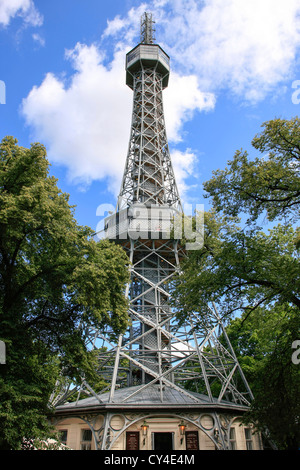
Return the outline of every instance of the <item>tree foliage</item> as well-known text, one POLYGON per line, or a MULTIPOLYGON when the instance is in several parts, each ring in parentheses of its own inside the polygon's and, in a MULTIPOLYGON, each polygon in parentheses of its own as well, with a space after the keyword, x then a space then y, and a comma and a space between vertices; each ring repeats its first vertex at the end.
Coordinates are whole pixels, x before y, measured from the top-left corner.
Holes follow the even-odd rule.
POLYGON ((176 287, 174 297, 179 308, 178 318, 185 318, 189 311, 198 311, 200 316, 206 314, 207 305, 214 301, 218 304, 219 312, 224 318, 244 310, 249 314, 258 306, 290 303, 296 307, 300 308, 300 287, 299 253, 295 245, 297 234, 293 227, 287 227, 280 225, 272 229, 267 233, 253 229, 242 229, 230 218, 210 212, 204 214, 204 243, 202 249, 191 251, 181 265, 181 272, 176 281, 176 287))
POLYGON ((27 437, 35 437, 38 431, 46 427, 47 402, 59 370, 67 370, 70 380, 77 381, 83 372, 88 379, 96 381, 93 354, 86 350, 80 324, 84 322, 99 328, 110 326, 117 335, 127 327, 127 302, 124 295, 125 286, 128 281, 128 260, 122 248, 105 240, 97 243, 92 239, 93 232, 89 227, 79 226, 74 218, 74 208, 68 204, 69 196, 58 189, 56 179, 49 175, 49 166, 44 146, 34 143, 30 149, 20 147, 12 136, 2 140, 0 148, 0 339, 6 343, 6 365, 0 366, 0 424, 3 431, 0 440, 0 448, 17 446, 27 430, 27 437))
POLYGON ((299 263, 300 231, 297 225, 299 218, 300 188, 300 121, 297 117, 289 121, 275 119, 263 124, 263 132, 255 137, 252 142, 254 149, 262 154, 251 159, 246 151, 237 151, 225 170, 217 170, 211 179, 204 184, 206 196, 212 199, 213 209, 205 214, 204 243, 201 249, 189 252, 175 283, 174 302, 178 310, 178 318, 183 319, 191 310, 199 313, 199 325, 211 302, 215 302, 222 317, 229 322, 228 331, 246 375, 250 382, 255 396, 248 418, 257 423, 260 429, 267 429, 279 449, 293 449, 299 445, 299 394, 300 366, 292 362, 292 342, 300 338, 299 310, 300 304, 300 267, 299 263), (261 217, 272 223, 272 227, 264 230, 257 225, 261 217), (246 223, 242 224, 238 216, 246 217, 246 223))
POLYGON ((262 154, 257 157, 249 158, 248 152, 240 150, 236 152, 232 161, 228 161, 228 167, 224 170, 216 170, 212 178, 204 184, 207 196, 212 198, 215 209, 234 216, 244 212, 248 214, 250 222, 256 220, 260 214, 266 213, 268 220, 272 221, 279 218, 291 222, 299 219, 300 197, 300 119, 296 117, 291 120, 274 119, 263 124, 264 131, 255 137, 252 142, 253 148, 262 154))
POLYGON ((255 422, 259 430, 263 432, 267 431, 278 448, 282 450, 295 450, 299 449, 300 435, 299 417, 300 413, 300 399, 299 395, 300 379, 299 364, 295 364, 291 359, 292 351, 291 345, 299 338, 300 318, 298 309, 287 304, 271 308, 259 308, 253 312, 251 316, 244 315, 233 320, 227 328, 227 332, 254 395, 254 401, 250 410, 245 417, 246 422, 255 422))

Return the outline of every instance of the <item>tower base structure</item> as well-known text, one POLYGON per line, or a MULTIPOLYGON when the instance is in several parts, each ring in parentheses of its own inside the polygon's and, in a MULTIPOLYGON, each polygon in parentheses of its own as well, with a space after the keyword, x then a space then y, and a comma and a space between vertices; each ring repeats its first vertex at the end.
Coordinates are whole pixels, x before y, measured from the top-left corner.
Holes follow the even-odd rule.
POLYGON ((242 417, 248 408, 242 405, 238 406, 224 400, 220 402, 212 402, 204 395, 193 393, 195 400, 170 387, 164 387, 164 401, 161 402, 159 385, 154 384, 143 390, 138 386, 116 390, 113 402, 109 402, 109 392, 80 400, 76 403, 66 403, 56 408, 55 421, 55 427, 62 434, 64 444, 75 450, 142 451, 165 452, 178 451, 221 450, 263 450, 261 437, 252 426, 242 424, 242 417), (126 400, 129 391, 133 397, 126 400))

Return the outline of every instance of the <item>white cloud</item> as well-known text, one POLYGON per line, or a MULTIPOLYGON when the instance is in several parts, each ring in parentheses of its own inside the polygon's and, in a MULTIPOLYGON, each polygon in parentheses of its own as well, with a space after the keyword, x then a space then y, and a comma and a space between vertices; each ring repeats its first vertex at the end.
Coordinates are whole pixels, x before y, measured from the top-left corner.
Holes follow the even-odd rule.
POLYGON ((201 2, 194 0, 168 1, 170 11, 158 9, 159 21, 163 27, 164 40, 173 59, 181 69, 197 75, 200 82, 209 92, 225 88, 249 102, 254 102, 265 98, 267 93, 274 90, 281 81, 288 78, 293 69, 300 42, 300 4, 298 0, 253 0, 249 1, 233 0, 208 0, 201 2))
POLYGON ((119 14, 112 20, 108 20, 107 23, 107 27, 104 34, 106 36, 114 36, 119 33, 119 31, 123 29, 124 28, 126 24, 123 18, 122 20, 119 14))
POLYGON ((9 26, 10 20, 16 16, 20 16, 24 18, 25 23, 34 26, 40 26, 43 22, 43 18, 36 8, 32 0, 0 0, 0 23, 4 26, 9 26))
POLYGON ((45 39, 39 34, 35 33, 31 35, 33 36, 32 37, 36 43, 37 43, 41 46, 45 46, 45 39))
POLYGON ((112 20, 107 20, 107 27, 103 34, 103 38, 108 37, 114 37, 119 42, 121 38, 122 43, 130 43, 137 38, 137 34, 140 30, 140 19, 145 10, 148 8, 148 4, 145 2, 139 5, 139 6, 131 8, 128 12, 127 15, 122 18, 119 14, 112 20))
POLYGON ((213 109, 215 105, 215 94, 207 92, 202 92, 199 86, 198 80, 195 75, 181 76, 175 72, 171 72, 169 86, 164 92, 164 107, 168 136, 169 140, 175 143, 182 140, 182 130, 184 123, 192 119, 195 112, 209 111, 213 109))
POLYGON ((156 21, 156 37, 171 57, 174 69, 182 75, 196 75, 202 90, 214 92, 226 89, 246 101, 252 103, 264 99, 268 93, 273 93, 281 82, 291 78, 300 44, 300 0, 254 0, 248 1, 232 0, 154 0, 150 0, 140 9, 131 9, 126 18, 116 17, 108 26, 105 35, 125 34, 129 31, 139 31, 135 23, 144 10, 151 11, 156 21))
POLYGON ((188 148, 185 152, 175 149, 171 153, 171 158, 176 180, 177 185, 180 196, 183 202, 187 197, 188 190, 192 187, 189 185, 187 185, 186 180, 191 177, 197 177, 197 173, 196 169, 197 165, 197 155, 188 148))
POLYGON ((95 179, 99 179, 107 177, 111 178, 111 184, 119 183, 125 162, 130 126, 131 93, 126 87, 120 77, 124 76, 124 55, 120 51, 107 69, 104 65, 96 47, 77 44, 73 51, 67 51, 67 57, 72 61, 75 71, 68 87, 62 80, 48 73, 40 87, 34 87, 23 102, 22 110, 27 122, 34 130, 34 137, 46 144, 50 160, 67 166, 69 178, 79 183, 88 183, 95 179))

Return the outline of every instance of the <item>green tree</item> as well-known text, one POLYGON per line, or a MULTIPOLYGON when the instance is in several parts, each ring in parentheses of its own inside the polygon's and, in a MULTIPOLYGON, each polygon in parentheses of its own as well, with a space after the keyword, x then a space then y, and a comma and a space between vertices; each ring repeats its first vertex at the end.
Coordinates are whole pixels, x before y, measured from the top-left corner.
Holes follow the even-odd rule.
POLYGON ((300 435, 299 417, 300 413, 300 399, 299 394, 300 380, 299 365, 291 360, 293 350, 291 346, 298 337, 300 326, 300 319, 298 310, 288 305, 281 305, 271 309, 259 308, 253 312, 251 316, 243 315, 239 318, 234 319, 227 328, 227 332, 254 395, 254 400, 250 409, 245 418, 245 422, 256 422, 259 430, 263 432, 267 430, 269 435, 278 448, 282 450, 295 450, 299 449, 300 435))
POLYGON ((32 438, 47 428, 48 399, 60 370, 67 371, 68 379, 76 383, 83 373, 94 385, 99 380, 95 372, 94 355, 86 349, 80 324, 84 322, 99 328, 109 325, 116 334, 124 330, 128 323, 125 286, 128 281, 128 259, 120 247, 107 241, 95 242, 90 228, 77 225, 74 215, 74 207, 69 205, 68 195, 61 192, 57 186, 57 180, 49 175, 49 166, 44 146, 34 143, 30 149, 20 147, 12 137, 6 137, 0 145, 0 339, 6 343, 6 365, 0 365, 0 448, 18 448, 24 436, 32 438))
POLYGON ((254 229, 243 230, 230 218, 209 212, 204 215, 204 243, 202 249, 191 251, 181 265, 181 272, 175 283, 174 301, 178 308, 178 318, 185 318, 189 311, 199 311, 199 316, 206 315, 207 307, 211 302, 217 303, 220 315, 228 318, 233 314, 245 311, 249 314, 256 308, 263 305, 285 304, 287 302, 299 308, 300 304, 300 286, 299 253, 295 246, 296 232, 291 226, 287 227, 280 225, 270 230, 268 234, 254 229))
POLYGON ((228 161, 228 167, 224 170, 216 170, 212 178, 203 185, 208 197, 212 198, 214 208, 227 214, 235 216, 243 212, 249 216, 249 221, 255 221, 259 215, 266 213, 268 221, 272 221, 279 218, 291 222, 299 219, 300 197, 300 119, 296 117, 291 120, 276 119, 263 123, 263 132, 255 137, 252 142, 253 148, 261 154, 254 158, 249 158, 248 152, 240 150, 236 152, 232 161, 228 161))
POLYGON ((297 117, 289 121, 278 119, 263 123, 263 132, 252 140, 253 148, 262 154, 251 159, 247 152, 238 151, 225 170, 217 170, 211 179, 204 184, 206 196, 211 198, 214 208, 205 214, 204 243, 200 250, 189 252, 175 283, 174 302, 178 309, 178 319, 184 318, 189 311, 199 312, 199 324, 208 307, 213 300, 218 306, 218 310, 225 320, 243 315, 230 324, 229 329, 234 346, 238 353, 240 361, 254 392, 255 398, 248 416, 263 429, 267 428, 280 449, 292 449, 299 446, 299 396, 300 365, 292 363, 292 343, 300 338, 299 310, 300 304, 300 271, 299 266, 300 230, 297 224, 299 217, 300 189, 300 121, 297 117), (256 225, 261 217, 273 224, 277 221, 282 223, 264 231, 256 225), (243 227, 238 216, 246 216, 247 220, 243 227))

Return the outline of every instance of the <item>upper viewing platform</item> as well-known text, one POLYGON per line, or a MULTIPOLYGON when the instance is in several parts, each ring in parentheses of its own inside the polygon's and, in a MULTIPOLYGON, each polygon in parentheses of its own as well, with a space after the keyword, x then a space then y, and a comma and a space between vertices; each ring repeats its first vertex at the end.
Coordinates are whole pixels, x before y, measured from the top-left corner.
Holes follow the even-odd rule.
POLYGON ((163 88, 167 88, 170 69, 170 58, 159 45, 153 43, 154 41, 154 30, 153 26, 154 22, 151 14, 145 13, 142 19, 141 26, 141 42, 126 55, 126 84, 131 88, 133 88, 133 74, 138 71, 144 68, 152 68, 162 75, 163 79, 162 82, 163 88))
POLYGON ((143 68, 147 67, 151 68, 155 68, 157 72, 162 74, 163 78, 163 88, 166 88, 168 85, 170 66, 170 58, 163 50, 159 45, 149 44, 140 44, 126 54, 126 84, 131 88, 133 88, 133 74, 143 68))

